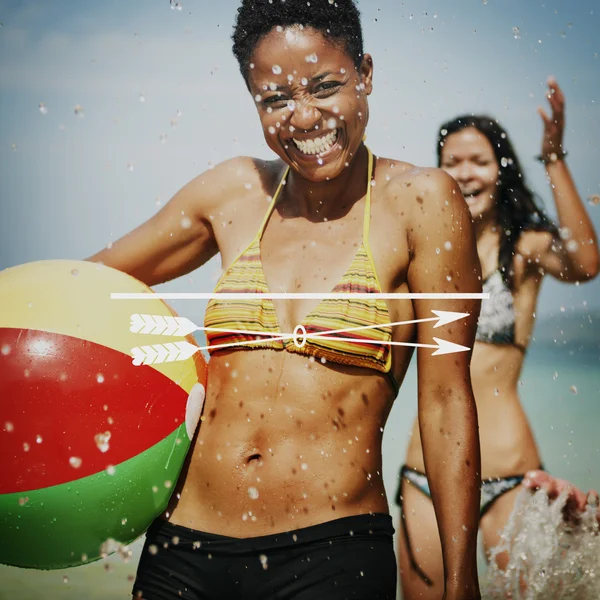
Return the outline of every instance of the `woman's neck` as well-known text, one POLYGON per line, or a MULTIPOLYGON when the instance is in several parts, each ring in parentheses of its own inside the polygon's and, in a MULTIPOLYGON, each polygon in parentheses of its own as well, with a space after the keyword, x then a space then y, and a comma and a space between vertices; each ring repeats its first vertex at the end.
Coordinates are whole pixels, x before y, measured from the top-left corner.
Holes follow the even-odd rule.
POLYGON ((367 191, 368 151, 365 145, 361 144, 352 160, 339 176, 332 180, 320 182, 313 182, 299 176, 291 170, 289 173, 280 207, 288 216, 300 216, 312 221, 332 220, 340 217, 347 213, 354 204, 364 196, 367 191))

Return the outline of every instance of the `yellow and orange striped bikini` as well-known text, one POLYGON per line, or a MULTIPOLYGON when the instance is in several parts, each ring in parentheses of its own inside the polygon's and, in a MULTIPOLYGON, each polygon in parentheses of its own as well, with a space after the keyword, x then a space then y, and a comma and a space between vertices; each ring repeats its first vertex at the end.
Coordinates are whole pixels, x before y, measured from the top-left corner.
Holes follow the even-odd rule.
MULTIPOLYGON (((398 392, 398 386, 391 371, 392 357, 390 341, 392 336, 389 312, 385 301, 377 297, 366 299, 323 299, 302 321, 296 329, 303 332, 294 337, 282 335, 272 299, 251 298, 229 299, 210 299, 206 309, 204 322, 210 355, 225 348, 247 350, 260 349, 283 350, 340 364, 369 368, 386 374, 394 390, 398 392)), ((237 293, 268 294, 269 292, 261 261, 260 241, 289 171, 289 166, 281 181, 255 238, 223 274, 216 286, 215 293, 237 293)), ((378 294, 381 290, 369 245, 371 190, 371 181, 373 169, 373 156, 369 149, 367 189, 362 242, 350 266, 338 284, 333 288, 332 293, 378 294)))

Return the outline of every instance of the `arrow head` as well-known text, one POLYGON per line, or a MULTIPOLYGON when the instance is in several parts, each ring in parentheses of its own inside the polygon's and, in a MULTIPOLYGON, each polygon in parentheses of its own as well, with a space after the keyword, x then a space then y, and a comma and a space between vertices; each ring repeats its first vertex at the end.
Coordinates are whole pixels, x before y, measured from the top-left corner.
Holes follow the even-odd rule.
POLYGON ((467 351, 471 349, 470 348, 451 342, 441 339, 437 338, 433 338, 438 345, 438 349, 432 354, 433 356, 449 354, 467 351))
POLYGON ((438 318, 438 322, 434 326, 434 328, 440 327, 461 319, 470 316, 470 313, 463 313, 455 312, 443 311, 431 310, 438 318))

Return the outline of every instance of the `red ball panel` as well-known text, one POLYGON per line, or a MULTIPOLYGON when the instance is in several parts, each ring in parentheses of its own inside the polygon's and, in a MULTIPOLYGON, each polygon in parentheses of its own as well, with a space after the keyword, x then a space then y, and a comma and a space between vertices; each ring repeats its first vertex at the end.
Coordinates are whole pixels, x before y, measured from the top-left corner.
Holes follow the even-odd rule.
POLYGON ((169 435, 184 421, 188 394, 177 384, 150 366, 134 366, 130 356, 90 341, 60 334, 34 330, 0 328, 0 403, 1 409, 0 432, 0 454, 3 458, 0 470, 0 494, 15 493, 57 485, 92 475, 138 455, 169 435))

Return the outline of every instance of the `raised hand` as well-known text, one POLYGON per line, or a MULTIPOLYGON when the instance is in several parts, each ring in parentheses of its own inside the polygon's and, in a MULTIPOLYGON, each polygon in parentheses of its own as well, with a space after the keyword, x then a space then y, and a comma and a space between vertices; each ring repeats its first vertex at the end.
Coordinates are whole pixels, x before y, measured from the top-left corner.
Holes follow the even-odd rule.
POLYGON ((551 111, 550 117, 542 107, 538 107, 538 112, 544 124, 544 131, 541 152, 541 156, 545 159, 549 159, 554 155, 561 156, 563 152, 563 139, 565 120, 565 100, 564 95, 556 80, 552 76, 547 80, 548 88, 547 96, 551 111))

